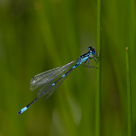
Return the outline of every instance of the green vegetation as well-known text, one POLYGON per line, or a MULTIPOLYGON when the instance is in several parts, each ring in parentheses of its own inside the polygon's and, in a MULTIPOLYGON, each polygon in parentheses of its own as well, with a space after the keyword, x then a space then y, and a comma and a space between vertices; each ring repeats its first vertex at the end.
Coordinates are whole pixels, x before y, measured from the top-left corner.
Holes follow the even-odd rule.
POLYGON ((81 0, 34 0, 36 1, 26 0, 15 1, 1 0, 0 3, 0 92, 0 136, 44 136, 42 135, 51 136, 131 136, 136 136, 136 62, 135 64, 136 57, 135 53, 136 49, 135 43, 136 31, 135 8, 135 0, 126 1, 122 0, 109 1, 81 0), (92 60, 90 61, 90 65, 97 65, 98 69, 92 68, 91 69, 81 66, 74 70, 72 72, 66 80, 49 99, 45 102, 43 97, 39 100, 28 110, 19 116, 17 112, 35 98, 37 94, 37 90, 31 92, 29 88, 31 78, 35 75, 42 72, 65 64, 78 58, 83 53, 87 51, 89 46, 93 46, 99 54, 99 49, 102 48, 101 53, 102 60, 97 64, 92 60), (128 48, 127 55, 125 50, 126 46, 128 48))

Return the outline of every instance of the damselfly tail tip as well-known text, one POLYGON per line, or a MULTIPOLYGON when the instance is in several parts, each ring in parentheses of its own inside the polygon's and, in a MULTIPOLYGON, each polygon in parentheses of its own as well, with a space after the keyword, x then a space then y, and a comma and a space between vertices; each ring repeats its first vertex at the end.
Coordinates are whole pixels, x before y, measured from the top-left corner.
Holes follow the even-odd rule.
POLYGON ((21 114, 29 108, 25 107, 21 109, 18 113, 20 115, 21 114))
POLYGON ((21 109, 19 112, 17 112, 19 116, 21 113, 21 109))

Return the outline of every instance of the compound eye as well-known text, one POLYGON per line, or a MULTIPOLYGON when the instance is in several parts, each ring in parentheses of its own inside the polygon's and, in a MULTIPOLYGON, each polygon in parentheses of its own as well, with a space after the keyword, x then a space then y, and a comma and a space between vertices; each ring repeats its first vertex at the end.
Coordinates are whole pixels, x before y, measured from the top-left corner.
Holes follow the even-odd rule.
POLYGON ((91 46, 87 48, 89 49, 87 50, 90 50, 91 52, 92 48, 91 46))
POLYGON ((93 48, 92 53, 94 56, 96 52, 93 48))

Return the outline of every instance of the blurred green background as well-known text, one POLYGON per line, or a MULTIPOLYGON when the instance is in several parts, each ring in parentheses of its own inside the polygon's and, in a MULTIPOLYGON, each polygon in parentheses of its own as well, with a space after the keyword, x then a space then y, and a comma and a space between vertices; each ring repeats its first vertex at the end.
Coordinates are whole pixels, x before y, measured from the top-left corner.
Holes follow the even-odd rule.
MULTIPOLYGON (((9 0, 0 0, 0 136, 84 136, 95 136, 95 98, 97 83, 96 74, 98 69, 88 69, 82 65, 72 72, 66 80, 49 99, 45 102, 43 97, 39 100, 28 110, 19 116, 17 112, 35 98, 38 92, 36 91, 31 92, 29 88, 31 77, 42 72, 65 64, 73 60, 77 59, 80 55, 88 50, 88 46, 92 46, 96 49, 97 29, 97 1, 93 0, 9 0)), ((101 54, 102 58, 101 63, 101 117, 100 132, 101 136, 127 136, 127 90, 125 51, 125 47, 128 46, 131 80, 132 102, 132 120, 133 136, 136 136, 136 71, 136 51, 135 40, 136 36, 135 17, 135 0, 118 0, 110 1, 106 0, 102 2, 102 8, 101 15, 102 19, 101 26, 102 42, 101 47, 102 49, 101 54)), ((96 65, 91 59, 91 65, 96 65)))

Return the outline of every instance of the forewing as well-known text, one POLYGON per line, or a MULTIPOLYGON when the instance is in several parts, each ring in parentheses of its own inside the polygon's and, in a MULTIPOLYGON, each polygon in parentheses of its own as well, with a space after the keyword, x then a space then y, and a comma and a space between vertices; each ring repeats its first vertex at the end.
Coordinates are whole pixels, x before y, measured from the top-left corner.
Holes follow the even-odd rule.
POLYGON ((45 86, 51 82, 53 83, 54 78, 55 79, 64 73, 78 61, 76 60, 74 61, 73 61, 67 64, 60 67, 55 68, 44 72, 34 76, 31 80, 30 83, 30 90, 33 90, 44 84, 44 86, 45 86))
POLYGON ((63 77, 63 78, 59 77, 56 77, 58 78, 51 80, 53 81, 48 82, 48 84, 44 85, 43 84, 43 88, 42 86, 38 91, 38 95, 39 95, 44 92, 45 98, 46 101, 54 92, 62 83, 67 77, 71 72, 72 71, 69 71, 66 76, 63 77), (58 80, 58 82, 53 86, 52 87, 52 83, 56 82, 58 80), (62 79, 59 80, 59 78, 60 78, 62 79))

